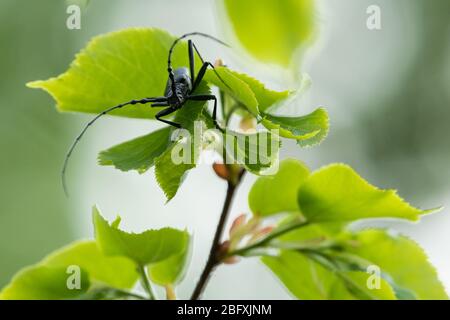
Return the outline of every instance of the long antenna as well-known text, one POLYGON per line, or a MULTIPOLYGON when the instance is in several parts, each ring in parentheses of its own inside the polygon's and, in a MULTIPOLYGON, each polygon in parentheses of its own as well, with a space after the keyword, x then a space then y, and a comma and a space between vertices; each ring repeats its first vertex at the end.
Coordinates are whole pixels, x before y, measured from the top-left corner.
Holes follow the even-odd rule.
POLYGON ((76 138, 69 149, 66 155, 61 173, 61 180, 65 195, 68 197, 68 191, 66 183, 66 179, 65 175, 69 160, 75 148, 85 133, 91 125, 104 115, 113 111, 121 108, 128 105, 133 105, 138 103, 142 104, 152 102, 157 102, 163 99, 162 97, 160 98, 147 98, 139 100, 132 100, 107 109, 103 111, 92 119, 92 120, 87 123, 81 132, 76 138))
POLYGON ((181 36, 174 41, 170 48, 168 58, 168 69, 171 70, 171 57, 174 49, 178 42, 188 37, 193 36, 201 36, 210 39, 219 43, 227 47, 231 47, 228 44, 210 35, 204 33, 198 32, 191 32, 193 33, 188 33, 181 36))

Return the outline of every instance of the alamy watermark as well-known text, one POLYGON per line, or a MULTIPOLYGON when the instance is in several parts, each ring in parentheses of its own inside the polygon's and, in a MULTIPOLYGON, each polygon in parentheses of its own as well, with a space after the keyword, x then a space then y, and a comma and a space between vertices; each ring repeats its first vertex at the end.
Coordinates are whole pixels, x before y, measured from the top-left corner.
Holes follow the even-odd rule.
POLYGON ((70 30, 77 30, 81 29, 81 10, 80 6, 73 4, 68 6, 67 7, 66 12, 68 16, 66 20, 66 27, 70 30))
POLYGON ((377 290, 381 289, 381 270, 379 266, 375 265, 371 265, 367 267, 366 272, 370 275, 367 279, 366 284, 367 288, 371 290, 377 290))
POLYGON ((381 15, 381 10, 380 6, 376 5, 371 5, 367 8, 366 12, 368 15, 368 17, 366 21, 366 25, 368 29, 372 31, 375 30, 381 30, 382 26, 381 15))
POLYGON ((79 266, 77 265, 69 265, 66 270, 66 273, 69 275, 66 280, 66 285, 67 289, 72 290, 81 290, 81 270, 79 266))

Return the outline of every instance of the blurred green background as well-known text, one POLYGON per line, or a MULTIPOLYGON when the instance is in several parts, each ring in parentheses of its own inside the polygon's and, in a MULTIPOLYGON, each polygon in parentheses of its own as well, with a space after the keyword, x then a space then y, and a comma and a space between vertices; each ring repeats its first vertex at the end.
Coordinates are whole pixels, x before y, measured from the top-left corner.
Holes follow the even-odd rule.
MULTIPOLYGON (((3 77, 0 84, 0 286, 4 285, 19 268, 37 261, 47 253, 74 239, 91 235, 89 211, 94 202, 101 205, 112 218, 118 210, 123 216, 124 225, 134 230, 166 224, 185 226, 195 230, 196 242, 193 267, 182 290, 189 292, 203 264, 218 212, 217 204, 223 199, 221 183, 213 179, 209 168, 200 168, 188 178, 189 188, 184 188, 174 201, 164 207, 164 199, 151 175, 138 176, 118 173, 109 168, 98 168, 95 162, 96 151, 148 131, 157 124, 133 120, 105 120, 79 150, 70 169, 71 188, 75 190, 73 198, 65 199, 60 185, 59 174, 65 151, 87 117, 62 115, 55 111, 51 98, 44 93, 26 88, 25 82, 57 75, 66 69, 75 54, 93 35, 131 26, 152 26, 164 28, 175 34, 191 31, 204 31, 218 36, 227 32, 214 1, 200 0, 188 1, 119 1, 91 0, 82 13, 82 30, 66 29, 66 2, 50 0, 31 1, 19 0, 1 0, 0 5, 0 67, 3 77), (209 198, 199 201, 197 195, 207 193, 209 198)), ((450 204, 450 107, 450 2, 446 0, 377 0, 382 10, 382 31, 369 31, 366 27, 366 9, 374 1, 360 0, 318 0, 315 15, 319 38, 305 56, 302 70, 311 76, 314 86, 291 111, 304 113, 322 104, 330 111, 331 129, 328 139, 319 147, 303 150, 288 142, 283 156, 293 156, 304 160, 313 168, 332 162, 347 162, 374 184, 398 189, 400 194, 415 204, 424 207, 450 204)), ((286 294, 264 269, 251 262, 219 270, 207 291, 207 298, 285 298, 286 294), (248 283, 236 297, 234 288, 244 280, 248 283)), ((394 225, 423 245, 448 289, 450 285, 450 250, 445 246, 450 239, 448 209, 440 214, 431 216, 418 225, 394 225)), ((248 63, 245 59, 200 42, 209 60, 224 56, 233 68, 244 70, 276 87, 284 86, 278 72, 266 73, 267 66, 248 63)), ((253 178, 249 177, 244 184, 233 211, 236 215, 247 210, 246 194, 253 178)))
POLYGON ((36 94, 24 86, 27 81, 59 72, 70 60, 74 49, 72 36, 59 27, 65 17, 56 13, 63 10, 63 3, 54 1, 0 1, 0 69, 3 77, 0 83, 0 144, 1 148, 0 167, 0 285, 4 285, 17 269, 40 259, 44 254, 73 239, 74 235, 70 220, 70 208, 66 206, 57 182, 60 157, 54 156, 64 152, 67 135, 67 128, 71 125, 69 119, 60 117, 54 110, 47 97, 36 94))
POLYGON ((26 88, 25 83, 34 79, 47 78, 58 74, 65 69, 72 60, 75 52, 98 30, 89 27, 90 32, 82 34, 66 29, 66 12, 67 4, 63 1, 42 0, 38 1, 8 1, 0 1, 0 69, 4 77, 0 83, 0 144, 1 148, 0 167, 0 286, 4 285, 19 268, 37 261, 51 251, 69 242, 77 237, 74 227, 74 207, 70 205, 61 191, 60 178, 61 160, 73 135, 67 131, 76 120, 59 115, 53 108, 54 104, 49 97, 26 88))

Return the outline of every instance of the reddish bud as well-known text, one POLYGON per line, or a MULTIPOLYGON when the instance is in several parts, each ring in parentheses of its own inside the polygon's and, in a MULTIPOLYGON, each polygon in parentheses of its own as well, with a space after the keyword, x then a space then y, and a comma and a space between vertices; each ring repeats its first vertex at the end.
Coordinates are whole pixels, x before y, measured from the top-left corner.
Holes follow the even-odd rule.
POLYGON ((246 214, 241 214, 233 220, 232 224, 229 231, 230 238, 232 237, 235 232, 236 232, 239 227, 243 225, 246 221, 246 214))
POLYGON ((273 226, 268 226, 266 227, 265 227, 256 231, 253 235, 249 241, 250 243, 272 232, 274 228, 273 226))
POLYGON ((218 163, 214 163, 213 165, 213 169, 218 177, 219 177, 227 181, 229 180, 230 174, 228 169, 226 165, 224 164, 218 163))

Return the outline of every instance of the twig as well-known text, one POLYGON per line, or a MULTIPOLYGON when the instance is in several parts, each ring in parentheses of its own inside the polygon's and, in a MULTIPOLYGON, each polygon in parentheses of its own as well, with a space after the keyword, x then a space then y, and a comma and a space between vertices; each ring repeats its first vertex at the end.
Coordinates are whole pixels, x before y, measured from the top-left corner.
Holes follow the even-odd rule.
POLYGON ((280 236, 289 232, 305 226, 309 224, 306 220, 304 220, 297 223, 288 225, 276 229, 267 236, 245 247, 229 252, 226 256, 245 256, 247 252, 248 252, 254 249, 266 246, 272 240, 280 236))
POLYGON ((246 171, 242 169, 237 178, 235 182, 229 180, 227 183, 227 189, 226 196, 219 221, 215 233, 208 259, 198 282, 191 297, 191 300, 197 300, 201 295, 208 281, 210 276, 214 269, 220 262, 217 255, 220 246, 220 242, 226 222, 231 206, 234 195, 237 188, 242 178, 246 171))

